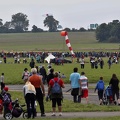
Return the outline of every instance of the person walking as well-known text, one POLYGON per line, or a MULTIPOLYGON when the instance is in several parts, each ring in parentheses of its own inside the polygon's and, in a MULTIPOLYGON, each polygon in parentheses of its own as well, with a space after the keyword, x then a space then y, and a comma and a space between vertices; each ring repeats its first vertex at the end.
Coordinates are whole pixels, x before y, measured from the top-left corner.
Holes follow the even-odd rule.
POLYGON ((7 61, 7 60, 6 56, 3 57, 4 63, 8 62, 7 61))
POLYGON ((2 73, 0 78, 1 88, 1 92, 5 86, 4 79, 4 73, 2 73))
POLYGON ((29 74, 28 68, 24 68, 24 70, 22 74, 22 78, 25 83, 26 81, 24 80, 27 80, 30 75, 30 72, 29 74))
POLYGON ((47 83, 46 82, 47 73, 46 70, 44 66, 42 66, 39 71, 40 75, 44 76, 42 78, 43 84, 47 83))
POLYGON ((85 63, 85 62, 84 58, 80 58, 79 62, 80 62, 81 69, 84 69, 85 63))
POLYGON ((81 72, 80 81, 81 85, 82 93, 81 97, 86 99, 86 103, 88 103, 88 78, 86 77, 84 72, 81 72))
POLYGON ((108 61, 107 61, 109 69, 111 68, 112 63, 111 56, 108 61))
POLYGON ((55 72, 54 74, 54 78, 49 81, 48 93, 48 97, 50 93, 51 94, 52 106, 53 113, 52 116, 56 116, 55 111, 56 113, 56 102, 58 106, 59 116, 62 116, 62 104, 61 103, 63 98, 62 89, 63 88, 65 87, 64 84, 63 80, 58 77, 58 72, 55 72))
POLYGON ((105 88, 105 84, 103 80, 103 77, 100 77, 100 78, 96 85, 94 92, 96 92, 97 89, 98 93, 98 96, 100 103, 101 106, 103 103, 103 95, 105 88))
POLYGON ((38 101, 40 108, 41 113, 41 117, 45 117, 46 115, 45 116, 44 104, 43 99, 45 95, 45 89, 42 81, 42 77, 39 75, 37 75, 37 69, 36 68, 32 68, 31 70, 32 76, 29 77, 29 80, 34 87, 35 87, 36 93, 36 100, 38 101))
POLYGON ((33 58, 32 58, 29 64, 30 67, 33 68, 35 67, 35 62, 33 58))
POLYGON ((100 64, 100 68, 103 69, 104 63, 103 59, 101 58, 99 62, 100 64))
POLYGON ((112 78, 110 80, 109 85, 112 87, 112 91, 114 104, 116 104, 115 97, 115 95, 118 103, 118 105, 120 105, 119 92, 119 80, 116 75, 117 74, 112 74, 112 78))
POLYGON ((32 82, 28 81, 27 77, 25 80, 26 82, 24 86, 23 85, 23 90, 24 96, 27 106, 27 110, 28 116, 27 117, 28 119, 31 118, 31 114, 33 119, 36 115, 35 110, 36 112, 35 107, 35 98, 36 92, 35 87, 30 83, 32 82))
POLYGON ((51 67, 50 72, 47 76, 47 84, 49 87, 49 81, 54 78, 54 69, 52 68, 51 67))
POLYGON ((80 86, 81 88, 80 83, 80 74, 78 73, 78 69, 76 66, 73 70, 73 73, 70 74, 70 80, 69 78, 71 86, 72 90, 71 91, 71 95, 73 96, 73 100, 75 104, 77 102, 80 103, 81 101, 81 96, 80 89, 81 91, 80 86))

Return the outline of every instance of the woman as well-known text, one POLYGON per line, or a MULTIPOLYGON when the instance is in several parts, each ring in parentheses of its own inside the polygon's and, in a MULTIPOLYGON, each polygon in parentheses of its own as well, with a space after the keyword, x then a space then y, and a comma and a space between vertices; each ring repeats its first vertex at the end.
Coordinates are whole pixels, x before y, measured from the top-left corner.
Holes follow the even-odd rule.
POLYGON ((34 118, 36 114, 35 113, 35 98, 36 92, 35 88, 28 80, 27 78, 25 85, 23 87, 23 91, 25 100, 27 105, 28 119, 31 118, 31 113, 33 115, 32 118, 34 118))
POLYGON ((62 104, 61 103, 63 95, 62 94, 62 88, 66 87, 64 85, 64 84, 63 80, 58 77, 58 72, 55 72, 54 74, 54 78, 49 81, 48 93, 48 97, 50 93, 51 94, 52 106, 53 112, 52 116, 56 116, 55 111, 56 113, 56 103, 58 105, 59 115, 60 116, 62 116, 62 104), (56 88, 55 88, 56 84, 58 85, 56 90, 56 88))
POLYGON ((116 75, 117 74, 113 74, 111 79, 110 80, 109 85, 112 87, 112 91, 114 104, 116 104, 115 98, 115 94, 118 102, 118 105, 120 105, 119 98, 119 81, 116 75))

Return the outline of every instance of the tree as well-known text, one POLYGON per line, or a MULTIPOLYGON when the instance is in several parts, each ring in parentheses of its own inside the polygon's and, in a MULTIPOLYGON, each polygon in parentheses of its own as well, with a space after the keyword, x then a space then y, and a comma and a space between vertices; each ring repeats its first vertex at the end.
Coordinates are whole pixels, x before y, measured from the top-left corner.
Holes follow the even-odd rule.
POLYGON ((53 16, 51 15, 47 15, 47 16, 44 21, 44 26, 49 28, 49 32, 53 32, 57 31, 57 26, 59 25, 59 21, 55 20, 53 16))
POLYGON ((106 23, 102 23, 96 30, 96 35, 97 41, 98 39, 100 43, 101 42, 106 41, 109 35, 109 31, 107 29, 107 24, 106 23))
POLYGON ((0 19, 0 27, 3 26, 2 19, 0 19))
POLYGON ((4 25, 4 27, 8 28, 8 29, 12 28, 11 22, 10 21, 6 21, 4 25))
POLYGON ((29 22, 28 18, 27 20, 27 15, 26 15, 22 13, 16 13, 18 14, 12 15, 12 19, 11 22, 12 26, 16 31, 17 32, 22 32, 28 30, 29 22))
POLYGON ((43 32, 43 29, 36 27, 38 26, 33 25, 32 28, 32 32, 43 32))
POLYGON ((113 21, 107 24, 105 23, 103 23, 99 26, 98 27, 96 30, 96 37, 99 41, 100 42, 120 42, 120 24, 119 20, 113 20, 113 21))
POLYGON ((72 30, 69 28, 65 28, 64 31, 70 32, 72 30))
POLYGON ((82 27, 78 30, 81 32, 85 32, 86 30, 86 29, 82 27))

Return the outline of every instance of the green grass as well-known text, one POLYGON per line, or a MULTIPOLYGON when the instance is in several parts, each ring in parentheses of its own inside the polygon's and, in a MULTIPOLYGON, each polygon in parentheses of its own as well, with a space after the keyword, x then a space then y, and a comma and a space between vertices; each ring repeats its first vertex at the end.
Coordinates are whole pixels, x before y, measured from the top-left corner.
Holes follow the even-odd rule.
MULTIPOLYGON (((51 32, 53 33, 47 32, 43 32, 45 33, 24 33, 6 34, 0 34, 0 48, 1 50, 10 51, 63 51, 69 51, 69 50, 65 43, 65 38, 59 34, 61 33, 59 32, 51 32)), ((114 50, 119 51, 119 44, 115 43, 100 43, 96 40, 95 33, 96 32, 68 32, 68 36, 71 44, 74 51, 89 51, 93 50, 98 51, 114 50)))
MULTIPOLYGON (((72 72, 74 67, 78 67, 79 72, 80 74, 83 70, 85 72, 87 77, 88 77, 89 83, 96 83, 99 79, 100 76, 103 76, 104 80, 107 86, 110 79, 111 78, 113 73, 117 73, 115 74, 119 77, 117 78, 120 79, 119 68, 120 70, 120 64, 113 64, 111 68, 112 69, 108 69, 108 65, 107 62, 108 58, 103 58, 104 62, 104 64, 105 64, 103 69, 100 69, 100 67, 97 69, 91 69, 90 63, 86 63, 85 65, 85 69, 81 69, 79 63, 76 63, 76 58, 75 58, 73 63, 71 64, 64 64, 63 66, 61 65, 56 65, 52 64, 52 68, 53 67, 55 71, 60 71, 60 72, 65 74, 66 76, 66 78, 64 80, 65 83, 69 83, 69 77, 72 72)), ((29 63, 26 64, 21 63, 19 64, 14 64, 14 59, 12 58, 7 58, 7 64, 2 63, 1 65, 0 63, 0 73, 4 72, 5 74, 5 83, 8 84, 23 84, 22 75, 24 68, 26 68, 27 67, 30 72, 30 70, 29 63)), ((47 72, 48 68, 47 69, 48 64, 46 63, 40 65, 44 65, 47 72)), ((85 61, 89 62, 89 58, 85 58, 85 61)), ((29 61, 27 62, 30 62, 30 59, 26 59, 29 61)), ((38 66, 41 64, 36 63, 37 66, 38 64, 38 66)))
MULTIPOLYGON (((120 111, 120 107, 119 106, 109 105, 108 106, 104 105, 100 106, 101 105, 91 104, 74 103, 73 101, 65 99, 63 99, 62 106, 62 111, 65 112, 74 112, 72 111, 77 112, 88 112, 93 111, 91 112, 102 111, 112 111, 110 112, 115 111, 120 111)), ((25 103, 23 95, 24 94, 20 91, 10 91, 11 97, 12 95, 12 100, 15 100, 17 97, 19 100, 20 104, 24 104, 25 103)), ((52 112, 51 101, 46 102, 44 99, 45 111, 48 112, 52 112)), ((40 112, 39 105, 37 105, 37 111, 40 112)))
MULTIPOLYGON (((0 34, 0 51, 4 50, 9 52, 12 51, 48 51, 46 52, 53 51, 63 51, 61 52, 69 51, 65 43, 64 37, 60 36, 60 32, 54 33, 49 33, 45 32, 47 33, 33 33, 13 34, 0 34)), ((108 69, 107 60, 109 58, 103 58, 105 63, 104 69, 99 69, 101 68, 95 69, 91 69, 90 67, 90 63, 86 63, 85 65, 85 69, 81 70, 80 68, 80 64, 76 62, 76 58, 75 58, 73 63, 71 64, 66 64, 58 66, 57 66, 53 64, 52 65, 55 70, 65 74, 67 79, 63 79, 65 83, 69 83, 69 76, 73 71, 74 66, 79 68, 79 74, 83 71, 85 72, 89 80, 89 83, 96 83, 99 79, 100 76, 103 76, 104 80, 106 84, 107 85, 113 73, 117 74, 118 78, 120 78, 119 70, 120 66, 120 64, 114 64, 111 69, 108 69)), ((119 44, 113 43, 112 44, 108 43, 100 43, 96 40, 94 32, 69 32, 68 35, 70 41, 73 49, 75 51, 119 51, 119 44)), ((14 60, 13 58, 7 58, 7 64, 2 63, 1 65, 0 63, 0 73, 4 72, 5 74, 5 83, 8 84, 23 84, 23 82, 21 78, 22 73, 25 67, 26 67, 30 70, 29 63, 25 64, 13 64, 14 60)), ((71 101, 67 100, 64 100, 62 104, 63 104, 63 112, 67 112, 74 111, 78 112, 79 111, 119 111, 119 106, 100 106, 93 104, 75 104, 71 101)), ((112 120, 119 120, 119 117, 109 117, 101 118, 103 117, 99 118, 69 118, 69 120, 79 120, 77 119, 86 120, 103 120, 107 119, 112 120)), ((12 95, 12 99, 14 100, 17 98, 19 98, 21 104, 25 103, 24 102, 23 93, 21 92, 16 92, 10 91, 12 95)), ((45 100, 45 111, 50 113, 51 109, 51 102, 46 102, 45 100)), ((59 120, 63 120, 68 118, 56 118, 59 120)), ((89 62, 89 58, 85 58, 85 61, 89 62)), ((48 64, 44 63, 46 70, 48 64)), ((49 120, 52 118, 44 118, 44 120, 49 120)), ((30 62, 29 58, 27 62, 30 62)), ((37 106, 37 110, 39 111, 39 109, 37 106)), ((24 120, 20 118, 19 118, 19 120, 24 120)), ((36 65, 41 65, 37 63, 36 65)), ((2 59, 1 57, 0 60, 2 59)), ((38 119, 40 118, 35 118, 38 119)))
MULTIPOLYGON (((6 34, 0 34, 0 48, 1 52, 3 50, 10 52, 11 51, 29 51, 27 52, 34 51, 48 51, 46 52, 55 51, 63 51, 61 52, 69 51, 68 48, 65 43, 64 37, 60 35, 60 32, 45 32, 43 33, 26 33, 6 34)), ((95 70, 97 69, 91 69, 90 67, 90 63, 86 63, 85 65, 85 69, 83 70, 81 70, 80 68, 80 64, 75 62, 77 61, 75 57, 73 64, 64 64, 64 66, 59 65, 61 66, 52 65, 55 70, 56 71, 60 71, 60 72, 65 74, 66 75, 66 79, 64 81, 65 83, 69 83, 69 77, 72 72, 74 67, 78 67, 79 69, 78 73, 79 72, 80 73, 83 71, 85 72, 87 77, 88 77, 90 83, 94 83, 97 82, 100 76, 103 76, 105 82, 106 82, 107 85, 113 73, 116 73, 118 77, 119 78, 120 78, 119 69, 120 65, 118 64, 114 64, 111 69, 108 69, 108 67, 107 62, 108 58, 103 58, 105 63, 104 69, 97 68, 99 69, 95 70)), ((95 36, 95 32, 68 32, 68 35, 72 46, 74 51, 88 51, 86 52, 93 51, 119 51, 119 44, 113 43, 112 44, 108 43, 100 43, 96 40, 95 36)), ((7 64, 0 64, 0 73, 4 72, 5 74, 5 83, 8 84, 22 84, 23 82, 21 78, 22 73, 25 67, 27 67, 29 70, 30 71, 29 63, 26 64, 13 64, 14 60, 13 58, 7 58, 7 64)), ((85 58, 85 62, 89 62, 89 58, 85 58)), ((44 63, 46 69, 47 71, 47 63, 44 63)), ((38 65, 39 66, 41 64, 36 63, 36 65, 38 65)), ((27 62, 30 62, 30 59, 26 59, 29 61, 27 62)), ((1 61, 3 59, 1 58, 0 58, 1 61)))

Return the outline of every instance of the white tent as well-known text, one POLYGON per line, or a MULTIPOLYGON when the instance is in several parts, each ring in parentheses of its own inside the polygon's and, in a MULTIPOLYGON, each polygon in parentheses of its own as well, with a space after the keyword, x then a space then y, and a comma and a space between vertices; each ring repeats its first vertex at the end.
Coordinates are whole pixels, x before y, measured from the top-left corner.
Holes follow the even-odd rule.
POLYGON ((2 63, 1 59, 0 62, 1 63, 2 63))
POLYGON ((45 59, 49 64, 50 62, 50 60, 55 58, 56 57, 51 54, 49 54, 48 57, 45 58, 45 59))

